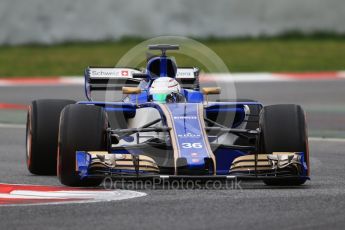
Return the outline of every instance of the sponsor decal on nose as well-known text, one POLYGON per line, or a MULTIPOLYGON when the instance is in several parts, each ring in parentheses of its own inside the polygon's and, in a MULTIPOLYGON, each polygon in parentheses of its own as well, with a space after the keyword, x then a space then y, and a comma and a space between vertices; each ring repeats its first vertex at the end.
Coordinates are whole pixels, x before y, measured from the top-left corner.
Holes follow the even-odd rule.
POLYGON ((197 157, 198 155, 198 153, 191 153, 192 158, 193 157, 197 157))
POLYGON ((196 158, 193 158, 192 161, 193 163, 197 163, 200 162, 200 159, 196 158))
POLYGON ((176 120, 185 119, 189 120, 190 119, 194 119, 192 120, 197 119, 199 119, 195 116, 174 116, 173 118, 176 120))

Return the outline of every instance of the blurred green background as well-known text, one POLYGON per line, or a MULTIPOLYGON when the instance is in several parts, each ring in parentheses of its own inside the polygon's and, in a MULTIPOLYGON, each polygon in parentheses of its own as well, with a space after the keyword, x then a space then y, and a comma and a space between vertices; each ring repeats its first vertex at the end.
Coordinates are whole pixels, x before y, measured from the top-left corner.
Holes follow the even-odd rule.
MULTIPOLYGON (((235 39, 196 39, 216 52, 223 60, 232 72, 282 72, 286 71, 293 72, 345 70, 345 36, 283 36, 272 38, 259 38, 253 39, 249 38, 235 39)), ((49 46, 41 45, 0 46, 0 77, 31 76, 59 76, 82 75, 84 68, 91 65, 108 66, 114 66, 121 57, 130 49, 142 41, 142 39, 136 38, 126 38, 118 41, 100 42, 94 43, 76 42, 49 46)), ((177 56, 178 65, 183 66, 197 66, 194 60, 177 56)))

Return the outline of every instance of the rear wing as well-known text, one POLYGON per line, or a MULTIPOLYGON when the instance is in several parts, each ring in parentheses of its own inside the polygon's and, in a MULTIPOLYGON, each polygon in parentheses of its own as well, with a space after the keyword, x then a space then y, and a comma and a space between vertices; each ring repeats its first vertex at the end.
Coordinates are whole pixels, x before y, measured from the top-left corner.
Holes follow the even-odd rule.
POLYGON ((194 67, 179 67, 181 68, 177 68, 176 76, 176 80, 180 83, 181 87, 187 89, 193 89, 198 90, 199 84, 199 69, 194 67))
MULTIPOLYGON (((121 90, 123 86, 137 86, 143 78, 134 78, 132 74, 139 74, 143 73, 139 70, 134 68, 120 67, 87 67, 84 72, 85 82, 85 93, 88 100, 92 101, 92 91, 118 90, 121 90)), ((182 68, 178 68, 176 72, 176 80, 180 83, 181 87, 188 89, 197 89, 199 81, 198 77, 199 73, 199 69, 191 67, 184 67, 182 68)))
POLYGON ((85 90, 86 96, 90 101, 92 100, 91 93, 93 91, 118 90, 120 90, 124 86, 137 86, 141 79, 132 78, 134 73, 142 73, 138 69, 130 68, 106 67, 87 67, 84 72, 85 82, 85 90))

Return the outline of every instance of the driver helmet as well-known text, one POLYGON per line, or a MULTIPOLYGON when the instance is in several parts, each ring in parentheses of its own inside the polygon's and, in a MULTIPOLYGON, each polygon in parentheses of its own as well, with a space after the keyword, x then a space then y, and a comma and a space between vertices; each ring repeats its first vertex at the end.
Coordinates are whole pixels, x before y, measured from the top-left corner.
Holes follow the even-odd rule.
POLYGON ((180 93, 181 89, 180 85, 179 84, 175 79, 168 77, 161 77, 154 80, 150 88, 149 93, 152 97, 153 101, 158 102, 166 102, 166 100, 167 96, 172 94, 173 93, 180 93))

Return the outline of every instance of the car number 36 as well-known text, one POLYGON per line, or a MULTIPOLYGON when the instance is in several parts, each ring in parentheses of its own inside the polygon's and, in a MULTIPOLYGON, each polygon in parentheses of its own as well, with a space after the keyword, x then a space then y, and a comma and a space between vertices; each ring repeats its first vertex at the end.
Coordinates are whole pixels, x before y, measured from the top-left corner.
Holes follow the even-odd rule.
POLYGON ((188 149, 192 148, 199 149, 203 147, 201 143, 182 143, 182 148, 188 149))

